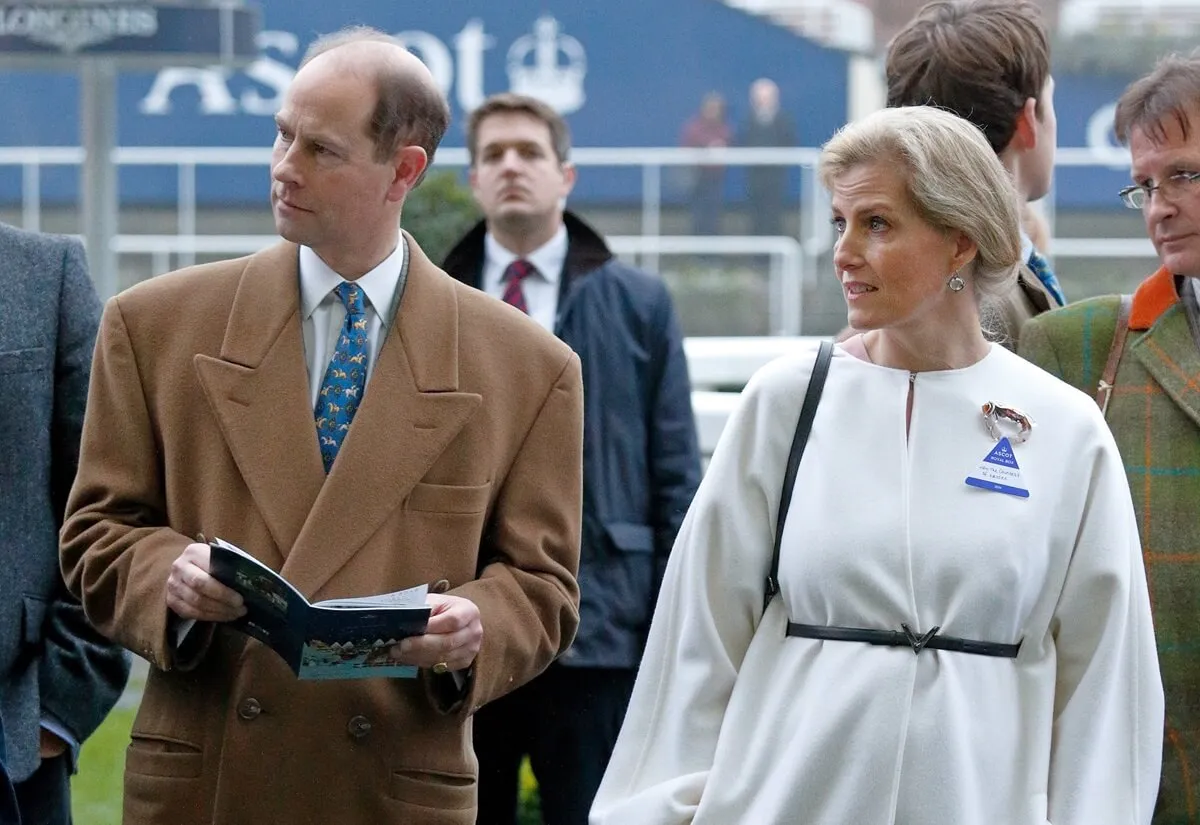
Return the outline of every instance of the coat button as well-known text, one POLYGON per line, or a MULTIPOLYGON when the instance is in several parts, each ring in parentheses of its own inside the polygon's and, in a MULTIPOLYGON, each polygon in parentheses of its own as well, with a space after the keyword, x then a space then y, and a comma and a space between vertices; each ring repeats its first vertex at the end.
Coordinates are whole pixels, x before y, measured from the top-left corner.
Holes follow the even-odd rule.
POLYGON ((253 698, 249 698, 244 700, 239 704, 237 712, 241 718, 248 721, 256 718, 262 713, 262 707, 259 701, 253 698))
POLYGON ((350 736, 355 739, 361 739, 368 735, 372 727, 371 723, 365 716, 357 715, 350 719, 347 727, 347 731, 350 736))

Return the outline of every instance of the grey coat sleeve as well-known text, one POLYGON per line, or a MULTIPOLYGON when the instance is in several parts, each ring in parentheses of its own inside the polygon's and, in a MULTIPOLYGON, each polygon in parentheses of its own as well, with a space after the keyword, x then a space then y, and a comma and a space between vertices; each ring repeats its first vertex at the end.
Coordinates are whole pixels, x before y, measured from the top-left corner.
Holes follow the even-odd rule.
MULTIPOLYGON (((100 635, 85 618, 81 605, 70 595, 60 575, 44 624, 45 649, 40 662, 39 683, 43 715, 53 716, 80 744, 96 729, 115 704, 125 687, 130 667, 129 654, 100 635)), ((88 274, 82 245, 72 239, 63 246, 52 431, 52 491, 59 527, 77 467, 93 349, 100 316, 100 304, 88 274)))

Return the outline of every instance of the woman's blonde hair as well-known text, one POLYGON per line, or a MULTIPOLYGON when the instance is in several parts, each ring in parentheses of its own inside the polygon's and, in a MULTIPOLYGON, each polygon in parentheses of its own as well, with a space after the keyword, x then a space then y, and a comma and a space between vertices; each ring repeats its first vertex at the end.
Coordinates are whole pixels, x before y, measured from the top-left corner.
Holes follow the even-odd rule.
POLYGON ((823 147, 818 165, 818 177, 828 190, 840 176, 863 164, 897 163, 904 177, 906 189, 916 210, 931 225, 942 230, 963 232, 979 248, 973 265, 960 274, 972 278, 980 299, 1006 294, 1015 282, 1021 249, 1019 199, 1012 180, 978 127, 947 111, 931 106, 884 108, 842 128, 823 147))

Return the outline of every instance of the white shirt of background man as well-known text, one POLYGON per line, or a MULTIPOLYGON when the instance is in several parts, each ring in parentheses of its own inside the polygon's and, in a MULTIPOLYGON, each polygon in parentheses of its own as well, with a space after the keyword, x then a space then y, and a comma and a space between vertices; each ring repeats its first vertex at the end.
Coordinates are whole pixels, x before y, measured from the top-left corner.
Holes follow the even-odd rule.
MULTIPOLYGON (((529 316, 549 332, 554 332, 561 276, 567 253, 568 239, 565 225, 560 225, 559 229, 549 241, 525 257, 536 269, 536 273, 526 277, 522 285, 529 316)), ((506 285, 502 280, 506 268, 519 257, 502 245, 488 232, 485 236, 485 259, 483 277, 483 290, 497 299, 502 298, 506 285)))

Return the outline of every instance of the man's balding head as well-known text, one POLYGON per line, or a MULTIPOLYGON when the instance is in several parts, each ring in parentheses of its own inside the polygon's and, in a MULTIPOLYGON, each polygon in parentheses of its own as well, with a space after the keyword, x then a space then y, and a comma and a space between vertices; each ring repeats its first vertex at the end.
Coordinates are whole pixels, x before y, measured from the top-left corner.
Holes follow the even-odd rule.
POLYGON ((430 162, 449 124, 450 116, 449 107, 427 67, 396 38, 370 27, 356 26, 320 37, 311 44, 300 64, 300 71, 315 61, 337 61, 340 70, 360 74, 374 83, 376 102, 369 124, 369 135, 376 148, 376 158, 381 161, 391 157, 403 143, 424 148, 430 162))

